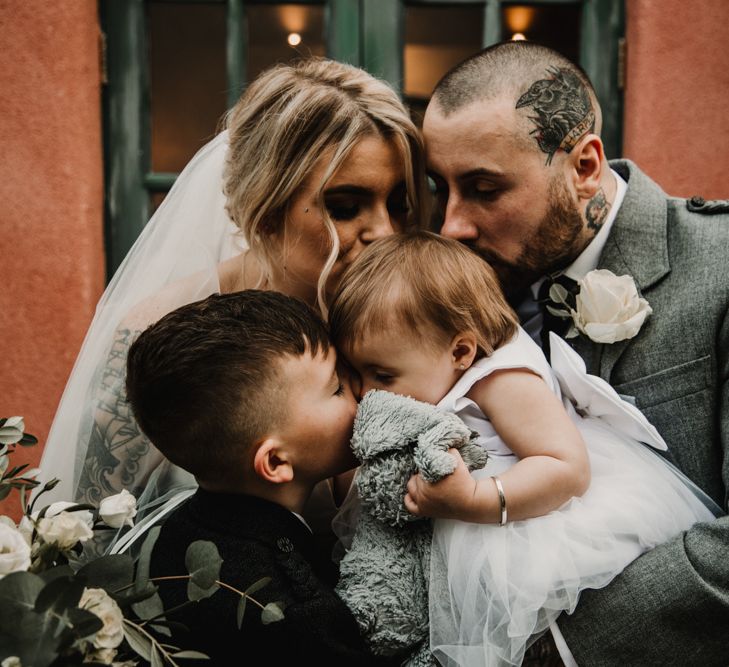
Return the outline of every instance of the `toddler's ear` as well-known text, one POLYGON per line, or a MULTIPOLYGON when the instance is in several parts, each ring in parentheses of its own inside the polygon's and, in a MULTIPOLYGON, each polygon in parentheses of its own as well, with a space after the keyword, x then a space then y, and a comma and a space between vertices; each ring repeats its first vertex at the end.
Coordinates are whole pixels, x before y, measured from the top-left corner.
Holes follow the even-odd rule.
POLYGON ((294 477, 294 473, 293 468, 289 460, 282 443, 276 437, 269 437, 259 444, 254 456, 253 467, 256 474, 260 479, 266 482, 276 484, 284 483, 292 481, 294 477))
POLYGON ((469 368, 474 361, 478 350, 476 336, 471 332, 462 332, 455 335, 451 342, 451 353, 454 366, 454 369, 463 370, 469 368))

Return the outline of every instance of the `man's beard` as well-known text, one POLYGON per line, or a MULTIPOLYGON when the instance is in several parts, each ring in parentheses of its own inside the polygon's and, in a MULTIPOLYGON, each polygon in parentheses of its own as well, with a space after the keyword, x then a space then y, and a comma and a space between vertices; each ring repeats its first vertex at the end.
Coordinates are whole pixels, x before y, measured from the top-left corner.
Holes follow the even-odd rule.
POLYGON ((513 262, 496 256, 483 249, 473 248, 481 257, 491 265, 500 280, 501 286, 510 302, 514 303, 520 294, 542 276, 564 269, 572 263, 588 243, 589 239, 585 232, 584 222, 581 214, 571 197, 564 180, 557 176, 551 180, 548 193, 549 199, 547 211, 534 232, 527 240, 519 257, 513 262))

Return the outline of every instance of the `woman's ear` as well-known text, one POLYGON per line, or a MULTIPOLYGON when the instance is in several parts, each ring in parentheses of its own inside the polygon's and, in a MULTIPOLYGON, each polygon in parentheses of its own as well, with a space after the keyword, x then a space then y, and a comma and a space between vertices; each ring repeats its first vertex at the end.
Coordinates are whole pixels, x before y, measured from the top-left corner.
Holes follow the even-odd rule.
POLYGON ((278 439, 274 437, 268 437, 259 444, 254 455, 253 467, 256 475, 262 480, 269 483, 277 484, 286 483, 292 481, 294 477, 294 472, 293 467, 289 459, 282 442, 278 439))
POLYGON ((587 134, 582 138, 568 155, 570 167, 571 177, 576 193, 580 199, 589 200, 593 198, 600 188, 604 164, 604 149, 600 137, 594 134, 587 134))
POLYGON ((476 338, 474 332, 462 332, 455 335, 451 342, 451 352, 454 369, 460 370, 464 370, 470 367, 475 359, 478 349, 476 338))

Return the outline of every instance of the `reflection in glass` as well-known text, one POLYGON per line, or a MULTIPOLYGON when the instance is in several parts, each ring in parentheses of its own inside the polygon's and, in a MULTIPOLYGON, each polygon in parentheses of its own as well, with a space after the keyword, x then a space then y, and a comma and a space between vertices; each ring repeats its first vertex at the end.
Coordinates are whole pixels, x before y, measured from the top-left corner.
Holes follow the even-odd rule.
POLYGON ((151 169, 158 172, 179 172, 198 149, 214 135, 220 118, 226 109, 226 9, 223 3, 156 2, 147 2, 147 21, 149 57, 151 169))
POLYGON ((559 4, 548 3, 537 6, 529 4, 505 6, 502 11, 502 34, 504 39, 520 39, 519 35, 528 40, 553 48, 575 62, 579 62, 581 3, 559 4))
POLYGON ((450 5, 446 7, 432 6, 406 6, 405 23, 404 75, 404 97, 416 122, 421 123, 424 111, 433 89, 442 76, 458 63, 482 48, 483 6, 465 5, 450 5))
POLYGON ((248 28, 248 80, 252 80, 263 70, 278 62, 285 62, 304 57, 325 55, 326 49, 324 37, 324 5, 304 5, 290 3, 273 5, 246 5, 248 28))

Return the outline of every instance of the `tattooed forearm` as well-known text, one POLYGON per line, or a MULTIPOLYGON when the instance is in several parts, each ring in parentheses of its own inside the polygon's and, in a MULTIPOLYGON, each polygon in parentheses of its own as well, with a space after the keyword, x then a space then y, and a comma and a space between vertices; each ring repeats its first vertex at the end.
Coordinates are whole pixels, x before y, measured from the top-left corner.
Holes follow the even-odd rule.
POLYGON ((588 228, 596 232, 600 230, 607 218, 610 209, 610 205, 606 198, 604 191, 601 188, 588 203, 585 212, 586 219, 588 228))
POLYGON ((516 108, 532 107, 536 115, 530 117, 537 127, 532 132, 541 151, 547 154, 546 165, 551 164, 554 155, 559 148, 569 153, 583 135, 594 130, 595 116, 587 89, 576 74, 564 68, 550 67, 548 73, 552 77, 535 81, 516 103, 516 108))
POLYGON ((147 480, 140 478, 140 460, 145 457, 145 470, 151 470, 149 457, 162 458, 139 429, 126 398, 124 385, 126 374, 126 359, 129 346, 140 332, 120 328, 116 333, 109 355, 102 371, 100 385, 95 390, 92 402, 91 426, 87 451, 76 494, 76 500, 96 504, 104 497, 120 492, 123 487, 137 494, 147 480))

